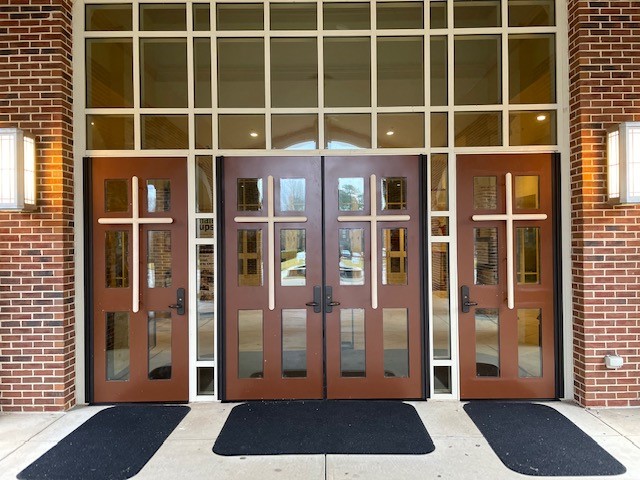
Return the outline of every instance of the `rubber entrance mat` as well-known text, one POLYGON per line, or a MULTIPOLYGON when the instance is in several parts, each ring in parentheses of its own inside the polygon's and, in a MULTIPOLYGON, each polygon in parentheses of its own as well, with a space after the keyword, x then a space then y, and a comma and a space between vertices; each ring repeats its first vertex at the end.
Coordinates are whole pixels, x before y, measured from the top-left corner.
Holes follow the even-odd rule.
POLYGON ((573 423, 553 408, 538 404, 516 402, 512 403, 506 402, 478 401, 464 405, 464 409, 482 433, 494 451, 505 465, 512 470, 522 474, 537 476, 575 476, 616 475, 626 472, 626 468, 573 423))
POLYGON ((169 435, 191 409, 185 406, 135 405, 122 405, 100 411, 63 439, 55 446, 18 474, 18 478, 24 480, 50 479, 55 480, 117 480, 130 478, 137 474, 155 453, 169 435))
POLYGON ((337 401, 250 402, 234 407, 213 447, 215 453, 221 455, 333 454, 426 454, 432 452, 435 448, 429 435, 413 406, 401 402, 385 401, 337 401))

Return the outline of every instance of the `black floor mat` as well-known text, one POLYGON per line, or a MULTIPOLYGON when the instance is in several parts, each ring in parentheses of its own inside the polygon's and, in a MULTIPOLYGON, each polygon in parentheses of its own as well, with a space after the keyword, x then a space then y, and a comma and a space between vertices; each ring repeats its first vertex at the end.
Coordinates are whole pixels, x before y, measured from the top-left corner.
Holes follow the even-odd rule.
POLYGON ((155 453, 169 435, 191 409, 185 406, 135 405, 120 405, 100 411, 64 438, 55 446, 17 475, 20 480, 103 480, 116 480, 127 479, 137 474, 155 453))
POLYGON ((215 453, 221 455, 331 454, 427 454, 435 449, 432 440, 413 406, 397 401, 337 401, 250 402, 234 407, 213 447, 215 453))
POLYGON ((464 409, 482 433, 494 451, 505 465, 512 470, 523 474, 537 476, 575 476, 616 475, 626 472, 626 468, 573 423, 554 409, 545 405, 519 402, 476 401, 464 405, 464 409))

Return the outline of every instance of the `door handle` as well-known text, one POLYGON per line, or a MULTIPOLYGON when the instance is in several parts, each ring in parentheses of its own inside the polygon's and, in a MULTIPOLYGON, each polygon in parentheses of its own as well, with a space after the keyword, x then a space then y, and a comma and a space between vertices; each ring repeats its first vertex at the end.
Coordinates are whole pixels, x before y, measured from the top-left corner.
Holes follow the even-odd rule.
POLYGON ((185 289, 183 288, 178 288, 177 291, 177 299, 176 304, 172 304, 168 306, 169 308, 176 309, 176 313, 179 315, 184 315, 185 313, 185 289))
POLYGON ((340 304, 340 302, 336 301, 333 300, 332 295, 332 287, 329 286, 325 286, 325 312, 328 313, 332 313, 334 305, 335 306, 341 305, 340 304))
POLYGON ((314 313, 320 313, 322 309, 321 300, 321 286, 314 286, 313 289, 313 301, 309 302, 308 301, 305 305, 313 308, 314 313))
POLYGON ((461 288, 461 307, 462 313, 467 313, 470 311, 470 307, 479 305, 477 303, 470 300, 469 287, 464 284, 461 288))

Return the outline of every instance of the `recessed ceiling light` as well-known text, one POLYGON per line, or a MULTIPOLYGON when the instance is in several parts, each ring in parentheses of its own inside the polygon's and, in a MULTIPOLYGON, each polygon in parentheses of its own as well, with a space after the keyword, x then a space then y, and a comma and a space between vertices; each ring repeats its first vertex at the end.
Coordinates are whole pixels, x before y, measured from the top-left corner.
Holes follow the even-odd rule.
POLYGON ((92 121, 91 124, 91 126, 94 126, 95 124, 96 123, 92 121))
POLYGON ((386 133, 386 135, 390 136, 394 135, 395 132, 392 130, 388 130, 386 133))
POLYGON ((258 133, 256 132, 250 132, 250 136, 256 138, 254 137, 258 137, 258 133))
POLYGON ((546 120, 547 117, 546 114, 541 114, 537 115, 536 119, 541 122, 542 121, 546 120))

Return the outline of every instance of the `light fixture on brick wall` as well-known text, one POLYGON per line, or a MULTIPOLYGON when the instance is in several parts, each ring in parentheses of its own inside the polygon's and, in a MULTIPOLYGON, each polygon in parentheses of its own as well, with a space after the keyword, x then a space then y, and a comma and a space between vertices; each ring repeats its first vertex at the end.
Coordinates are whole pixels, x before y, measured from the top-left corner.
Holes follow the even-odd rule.
POLYGON ((16 128, 0 128, 0 210, 9 211, 31 211, 36 209, 36 144, 34 136, 16 128))
POLYGON ((620 204, 640 203, 640 122, 624 122, 607 130, 607 195, 609 203, 620 204))

